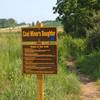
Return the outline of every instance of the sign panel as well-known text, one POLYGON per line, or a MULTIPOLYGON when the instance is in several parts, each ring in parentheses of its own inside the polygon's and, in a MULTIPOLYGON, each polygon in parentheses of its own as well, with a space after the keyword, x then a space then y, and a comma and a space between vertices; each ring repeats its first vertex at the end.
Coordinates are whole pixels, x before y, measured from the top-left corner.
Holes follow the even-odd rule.
POLYGON ((23 71, 24 73, 35 74, 53 74, 57 73, 57 35, 56 28, 22 28, 22 37, 23 47, 22 45, 23 51, 23 71))

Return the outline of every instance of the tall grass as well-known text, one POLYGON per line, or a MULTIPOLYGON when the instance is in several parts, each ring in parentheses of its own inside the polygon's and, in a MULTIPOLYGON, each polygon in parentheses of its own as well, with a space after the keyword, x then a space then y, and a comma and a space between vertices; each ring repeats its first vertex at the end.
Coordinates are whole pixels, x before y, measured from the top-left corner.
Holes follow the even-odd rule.
MULTIPOLYGON (((0 34, 0 100, 37 100, 37 86, 36 75, 23 75, 22 72, 22 61, 21 56, 22 58, 21 47, 21 38, 20 33, 14 33, 12 34, 9 33, 5 34, 0 34)), ((72 100, 74 99, 72 98, 77 98, 73 100, 79 100, 81 98, 79 97, 80 91, 80 84, 78 80, 77 76, 72 73, 69 73, 66 68, 66 66, 63 62, 62 55, 61 53, 59 56, 59 63, 58 74, 56 75, 45 75, 45 100, 72 100)), ((59 46, 59 52, 62 52, 62 47, 60 43, 59 46)), ((60 42, 62 42, 61 40, 60 42)))

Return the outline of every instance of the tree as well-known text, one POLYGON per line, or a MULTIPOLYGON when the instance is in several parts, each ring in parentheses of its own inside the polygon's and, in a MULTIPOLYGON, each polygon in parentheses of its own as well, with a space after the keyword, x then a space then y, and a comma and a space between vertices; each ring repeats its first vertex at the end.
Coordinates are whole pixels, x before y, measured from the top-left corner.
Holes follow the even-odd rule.
POLYGON ((18 26, 25 25, 27 24, 24 22, 20 22, 22 23, 17 24, 18 26))
POLYGON ((60 15, 56 18, 61 21, 62 21, 63 26, 64 24, 64 29, 66 33, 73 33, 74 35, 81 36, 86 36, 87 29, 88 30, 92 28, 92 30, 94 25, 93 21, 93 18, 96 13, 96 12, 100 10, 100 0, 57 0, 56 6, 52 9, 54 9, 54 13, 58 13, 60 15))
POLYGON ((9 27, 14 27, 18 24, 17 23, 13 18, 9 18, 11 19, 8 19, 9 27))
POLYGON ((0 28, 5 28, 9 26, 8 20, 6 19, 0 19, 0 28))
POLYGON ((2 28, 13 27, 17 25, 16 21, 12 18, 8 19, 0 19, 0 28, 2 28))
POLYGON ((32 22, 32 26, 36 25, 34 24, 36 23, 32 22))

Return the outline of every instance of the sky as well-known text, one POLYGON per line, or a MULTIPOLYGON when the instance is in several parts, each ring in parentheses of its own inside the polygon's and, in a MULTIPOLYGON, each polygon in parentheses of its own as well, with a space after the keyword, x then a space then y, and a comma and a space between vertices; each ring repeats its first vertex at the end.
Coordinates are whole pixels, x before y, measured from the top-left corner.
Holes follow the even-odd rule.
POLYGON ((53 8, 55 5, 57 1, 58 0, 0 0, 0 19, 3 18, 14 18, 18 23, 23 22, 29 23, 38 21, 49 20, 55 20, 55 19, 57 16, 57 14, 53 14, 53 8))

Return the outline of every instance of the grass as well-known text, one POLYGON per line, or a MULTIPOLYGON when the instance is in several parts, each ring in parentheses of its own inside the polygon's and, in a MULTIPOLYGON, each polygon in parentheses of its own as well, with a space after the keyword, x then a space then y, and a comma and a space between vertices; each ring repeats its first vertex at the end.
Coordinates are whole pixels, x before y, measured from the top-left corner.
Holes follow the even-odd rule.
MULTIPOLYGON (((36 75, 22 75, 22 71, 21 70, 22 66, 22 62, 21 43, 21 33, 0 33, 0 100, 37 100, 37 86, 36 75)), ((63 64, 62 55, 62 53, 59 57, 61 61, 59 61, 58 75, 45 75, 45 99, 48 100, 80 100, 79 93, 80 95, 80 83, 76 75, 67 71, 66 67, 67 66, 63 64)), ((59 44, 59 52, 61 52, 62 48, 61 44, 59 44)))

